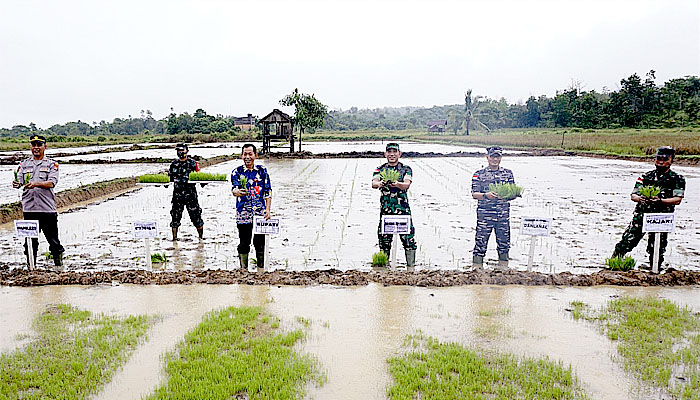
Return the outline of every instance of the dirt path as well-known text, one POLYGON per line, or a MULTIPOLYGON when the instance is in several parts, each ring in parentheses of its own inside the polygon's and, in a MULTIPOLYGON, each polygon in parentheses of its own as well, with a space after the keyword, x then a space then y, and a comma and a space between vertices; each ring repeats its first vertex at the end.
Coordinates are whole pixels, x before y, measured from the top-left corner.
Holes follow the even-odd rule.
POLYGON ((700 272, 674 270, 670 269, 659 275, 643 271, 620 272, 602 271, 587 275, 578 275, 565 272, 552 275, 540 273, 511 270, 492 270, 476 269, 469 271, 447 271, 441 270, 412 272, 404 271, 373 271, 367 272, 352 270, 348 271, 332 270, 258 273, 238 269, 234 270, 210 270, 167 272, 152 272, 140 270, 122 271, 78 272, 58 272, 38 270, 11 269, 6 265, 0 267, 0 285, 11 286, 76 285, 122 284, 153 285, 186 284, 232 284, 310 286, 317 285, 352 286, 361 286, 373 282, 387 286, 447 287, 479 284, 540 286, 544 285, 567 286, 587 286, 606 285, 629 286, 687 286, 700 284, 700 272))

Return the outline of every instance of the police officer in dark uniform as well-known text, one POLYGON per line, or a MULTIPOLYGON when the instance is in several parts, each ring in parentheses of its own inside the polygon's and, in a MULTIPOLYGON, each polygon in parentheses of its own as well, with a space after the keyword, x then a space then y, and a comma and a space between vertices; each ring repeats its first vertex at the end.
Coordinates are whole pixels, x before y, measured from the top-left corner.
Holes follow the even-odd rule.
POLYGON ((200 170, 198 162, 188 156, 188 146, 184 143, 178 143, 176 149, 178 158, 171 163, 169 171, 170 181, 174 183, 171 212, 172 220, 170 225, 172 229, 173 240, 177 240, 177 235, 184 207, 186 207, 191 220, 198 232, 200 240, 203 236, 203 227, 204 223, 201 217, 202 210, 199 205, 197 196, 196 185, 189 183, 189 173, 200 170))
POLYGON ((498 145, 487 148, 487 155, 488 167, 475 172, 472 181, 472 197, 478 200, 477 213, 477 222, 475 244, 473 252, 473 264, 478 265, 483 264, 483 260, 486 253, 488 241, 492 230, 495 230, 497 249, 499 261, 505 262, 509 261, 510 233, 509 211, 510 209, 509 200, 501 199, 496 193, 489 190, 489 185, 499 183, 515 183, 512 171, 501 167, 500 163, 503 151, 498 145))
MULTIPOLYGON (((17 170, 17 178, 12 182, 13 188, 23 188, 22 199, 23 219, 28 220, 38 220, 39 228, 44 234, 49 245, 49 250, 56 266, 62 266, 62 258, 64 249, 59 240, 58 233, 58 223, 57 210, 54 192, 54 188, 58 182, 59 174, 57 162, 44 156, 47 147, 45 137, 41 135, 31 135, 30 140, 32 156, 22 161, 17 170)), ((32 239, 33 245, 33 258, 36 263, 38 247, 38 239, 32 239)), ((29 265, 29 256, 27 246, 25 243, 25 252, 29 265)))
MULTIPOLYGON (((685 193, 685 177, 669 169, 675 158, 675 149, 668 146, 658 147, 655 159, 655 169, 645 173, 637 179, 630 199, 637 203, 633 215, 632 221, 623 234, 621 239, 615 247, 613 257, 622 256, 634 249, 645 234, 642 232, 644 213, 673 213, 675 206, 682 202, 685 193), (655 186, 661 189, 659 195, 650 199, 640 195, 639 189, 643 186, 655 186)), ((663 262, 665 250, 667 246, 668 233, 660 233, 659 260, 659 268, 663 262)), ((649 235, 647 250, 649 257, 649 266, 653 263, 654 235, 649 235)))

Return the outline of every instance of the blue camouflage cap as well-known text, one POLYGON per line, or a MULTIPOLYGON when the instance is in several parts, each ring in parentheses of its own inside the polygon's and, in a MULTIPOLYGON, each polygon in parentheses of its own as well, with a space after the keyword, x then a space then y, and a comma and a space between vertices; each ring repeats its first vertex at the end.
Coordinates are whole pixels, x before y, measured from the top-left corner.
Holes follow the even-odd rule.
POLYGON ((486 149, 489 157, 498 156, 502 156, 503 151, 502 147, 498 146, 491 146, 486 149))

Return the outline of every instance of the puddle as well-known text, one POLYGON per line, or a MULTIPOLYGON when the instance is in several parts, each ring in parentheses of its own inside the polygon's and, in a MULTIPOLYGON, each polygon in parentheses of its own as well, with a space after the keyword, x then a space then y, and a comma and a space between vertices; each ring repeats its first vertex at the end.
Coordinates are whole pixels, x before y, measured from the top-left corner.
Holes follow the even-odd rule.
MULTIPOLYGON (((544 216, 554 218, 552 236, 536 239, 533 271, 545 273, 559 272, 588 273, 598 270, 631 219, 634 204, 628 198, 636 177, 651 167, 646 163, 573 157, 516 157, 504 159, 503 166, 513 169, 517 183, 525 187, 524 197, 513 201, 511 211, 511 268, 526 270, 531 239, 518 233, 521 217, 544 216)), ((287 270, 347 269, 370 270, 371 253, 378 251, 376 233, 378 221, 379 192, 370 188, 372 171, 385 160, 377 159, 280 159, 261 161, 270 171, 273 188, 273 214, 282 217, 282 233, 269 239, 271 268, 287 270)), ((60 236, 66 250, 68 269, 143 268, 144 242, 132 238, 132 220, 156 219, 161 233, 151 244, 152 252, 165 252, 169 260, 164 269, 238 269, 234 203, 228 184, 211 184, 198 189, 205 225, 205 239, 200 243, 186 213, 183 217, 179 242, 170 241, 169 215, 172 187, 145 187, 135 192, 59 216, 60 236)), ((470 196, 471 177, 474 171, 483 167, 486 160, 479 158, 420 158, 405 160, 414 170, 414 183, 409 192, 418 245, 417 269, 462 269, 470 267, 476 221, 476 203, 470 196)), ((700 214, 700 170, 695 167, 676 167, 687 179, 686 199, 676 210, 676 231, 670 235, 666 265, 676 268, 699 270, 700 236, 696 215, 700 214)), ((9 224, 0 229, 0 249, 5 263, 14 267, 23 264, 19 240, 13 237, 9 224)), ((205 168, 207 172, 228 173, 241 162, 236 160, 205 168)), ((486 259, 488 269, 496 266, 495 238, 492 234, 486 259)), ((641 264, 646 264, 645 245, 641 244, 630 254, 641 264)), ((40 239, 40 253, 46 251, 46 241, 40 239)), ((398 253, 399 264, 405 261, 401 249, 398 253)), ((114 166, 104 168, 112 176, 114 166)))
POLYGON ((309 389, 309 398, 326 399, 383 399, 390 382, 386 359, 397 354, 405 336, 419 330, 442 341, 453 341, 463 345, 533 357, 545 356, 572 366, 592 399, 640 399, 637 384, 611 359, 616 353, 614 346, 602 336, 592 324, 574 321, 565 310, 573 300, 582 301, 594 307, 603 306, 611 297, 623 295, 639 296, 650 295, 666 298, 699 312, 700 302, 695 288, 628 288, 606 287, 586 288, 468 286, 449 288, 384 287, 373 284, 363 287, 339 288, 327 286, 307 287, 272 287, 240 285, 134 286, 130 285, 79 287, 71 286, 26 288, 0 287, 4 306, 0 311, 0 350, 7 352, 20 345, 17 336, 31 333, 29 322, 49 304, 66 303, 95 312, 111 314, 160 314, 164 318, 149 331, 149 341, 141 346, 96 399, 138 398, 151 392, 163 378, 161 355, 173 348, 186 332, 197 324, 205 312, 229 306, 259 305, 281 318, 283 326, 291 326, 298 316, 312 320, 309 336, 300 349, 317 357, 329 378, 323 387, 309 389))

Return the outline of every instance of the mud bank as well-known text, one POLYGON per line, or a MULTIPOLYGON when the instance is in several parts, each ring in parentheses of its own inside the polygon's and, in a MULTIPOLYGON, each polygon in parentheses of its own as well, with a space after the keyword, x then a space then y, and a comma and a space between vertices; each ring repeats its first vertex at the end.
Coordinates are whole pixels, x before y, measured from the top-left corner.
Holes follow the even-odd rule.
MULTIPOLYGON (((347 158, 384 158, 384 152, 378 151, 355 151, 331 153, 314 153, 307 151, 293 153, 283 152, 274 152, 263 155, 261 158, 277 159, 324 159, 347 158)), ((486 152, 471 151, 467 152, 463 151, 446 153, 432 152, 426 152, 406 151, 401 153, 401 158, 440 158, 463 157, 484 157, 486 152)), ((508 157, 527 157, 550 156, 576 156, 575 152, 552 149, 531 149, 518 153, 508 154, 508 157)))
POLYGON ((620 272, 602 271, 587 275, 579 275, 566 272, 555 274, 548 274, 511 270, 494 270, 476 269, 469 271, 447 271, 443 270, 410 272, 406 271, 374 271, 366 272, 353 270, 341 271, 336 269, 317 271, 277 271, 266 273, 257 273, 239 269, 233 270, 210 270, 167 272, 151 272, 142 270, 86 272, 59 272, 40 270, 11 269, 6 265, 0 267, 0 285, 10 286, 79 285, 121 284, 154 285, 187 284, 233 284, 307 286, 322 285, 345 286, 363 286, 372 282, 386 286, 446 287, 470 285, 581 286, 613 285, 618 286, 687 286, 700 284, 700 272, 675 270, 671 269, 659 275, 643 271, 620 272))
MULTIPOLYGON (((103 197, 110 194, 123 191, 136 186, 138 178, 119 178, 115 179, 82 186, 77 188, 67 190, 56 193, 56 201, 58 209, 69 207, 74 204, 88 201, 94 198, 103 197)), ((0 206, 0 225, 22 217, 22 207, 20 201, 0 206)))

